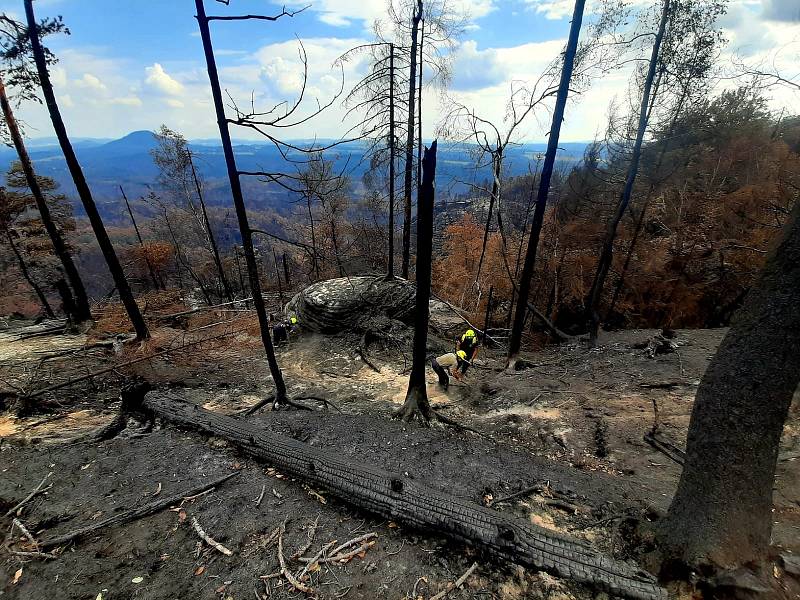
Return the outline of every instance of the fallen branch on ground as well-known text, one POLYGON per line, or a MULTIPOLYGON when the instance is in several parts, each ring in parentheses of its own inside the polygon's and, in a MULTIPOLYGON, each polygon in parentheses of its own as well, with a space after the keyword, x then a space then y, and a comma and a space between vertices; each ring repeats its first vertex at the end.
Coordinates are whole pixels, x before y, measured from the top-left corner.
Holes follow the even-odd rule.
POLYGON ((344 501, 398 523, 425 530, 428 534, 441 534, 457 541, 474 544, 496 558, 505 559, 599 587, 618 595, 640 600, 661 600, 666 598, 666 592, 653 577, 627 564, 603 555, 581 542, 510 515, 479 506, 401 474, 392 474, 370 465, 360 464, 338 455, 271 432, 238 418, 214 413, 182 400, 172 393, 149 392, 139 406, 132 403, 127 408, 148 413, 152 416, 225 439, 246 453, 269 462, 280 471, 324 488, 344 501))
POLYGON ((501 503, 505 503, 518 498, 527 496, 533 493, 540 493, 549 489, 547 485, 540 484, 536 484, 512 494, 492 501, 488 506, 493 506, 501 503))
POLYGON ((671 442, 658 434, 651 431, 644 435, 644 440, 654 448, 678 464, 683 465, 685 461, 685 452, 676 446, 671 442))
POLYGON ((210 546, 223 554, 227 556, 232 556, 233 552, 222 544, 212 538, 204 531, 196 517, 192 517, 192 526, 202 540, 206 542, 210 546))
POLYGON ((453 590, 461 587, 477 568, 477 563, 473 563, 469 569, 458 579, 453 583, 448 583, 447 587, 442 591, 433 596, 432 596, 430 600, 440 600, 444 598, 449 592, 453 590))
POLYGON ((278 555, 281 573, 294 588, 306 594, 313 594, 314 590, 298 581, 287 567, 285 559, 283 555, 283 545, 282 543, 285 526, 282 524, 278 539, 278 555))
POLYGON ((48 472, 34 490, 29 493, 25 498, 5 513, 3 517, 8 517, 14 514, 23 507, 23 506, 37 495, 45 492, 52 487, 52 483, 43 489, 43 487, 48 478, 52 476, 54 472, 48 472))
POLYGON ((70 542, 84 537, 106 527, 122 524, 139 519, 164 509, 183 500, 187 497, 201 493, 222 483, 238 475, 240 471, 236 471, 188 490, 179 493, 112 516, 66 534, 49 538, 39 542, 40 548, 51 548, 64 545, 70 542))
POLYGON ((112 366, 92 372, 87 375, 49 386, 25 395, 25 399, 31 399, 47 393, 61 389, 125 367, 156 358, 210 341, 237 334, 245 331, 250 328, 249 326, 244 328, 197 340, 178 346, 166 349, 146 356, 116 364, 112 366))

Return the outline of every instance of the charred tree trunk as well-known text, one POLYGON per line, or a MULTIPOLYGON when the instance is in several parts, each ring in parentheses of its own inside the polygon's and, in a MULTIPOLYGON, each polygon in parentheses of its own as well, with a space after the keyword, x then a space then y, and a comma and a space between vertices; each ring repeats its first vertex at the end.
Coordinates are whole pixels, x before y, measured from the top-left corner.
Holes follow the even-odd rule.
MULTIPOLYGON (((75 314, 69 316, 78 322, 83 322, 91 319, 90 307, 86 291, 68 248, 60 232, 52 219, 51 213, 39 184, 20 131, 5 90, 4 81, 0 78, 0 104, 8 131, 20 160, 27 183, 39 211, 43 225, 53 245, 54 251, 60 262, 77 298, 75 314)), ((52 311, 48 306, 45 311, 51 315, 52 311)), ((38 296, 41 291, 35 288, 38 296)), ((12 246, 16 255, 16 247, 12 246)), ((25 277, 33 285, 32 280, 25 277)))
POLYGON ((68 136, 56 99, 49 76, 45 54, 39 38, 38 28, 33 10, 32 0, 25 0, 24 4, 32 50, 35 61, 42 90, 53 126, 69 170, 83 205, 120 297, 139 340, 149 339, 149 332, 129 285, 123 270, 96 206, 82 170, 68 136))
POLYGON ((31 276, 26 263, 16 244, 10 231, 6 230, 5 232, 11 249, 17 260, 19 268, 24 279, 34 291, 46 315, 51 318, 56 317, 42 289, 31 276))
POLYGON ((417 0, 417 8, 412 19, 408 103, 408 112, 407 135, 405 152, 404 183, 404 212, 403 235, 402 276, 408 280, 409 274, 410 258, 412 190, 413 184, 414 140, 415 136, 416 96, 418 41, 420 22, 422 18, 423 6, 422 0, 417 0))
POLYGON ((245 452, 276 467, 282 472, 328 490, 343 501, 368 512, 429 534, 440 534, 458 542, 471 544, 501 561, 511 561, 604 589, 615 595, 637 600, 666 600, 667 594, 650 575, 624 562, 617 561, 574 539, 496 510, 460 498, 449 491, 443 491, 424 481, 399 473, 390 473, 372 465, 355 462, 338 453, 310 446, 294 439, 276 434, 263 427, 238 418, 209 411, 169 394, 149 392, 138 407, 133 399, 125 408, 224 439, 245 452))
POLYGON ((613 257, 613 247, 619 224, 629 204, 638 172, 643 139, 647 126, 651 92, 658 62, 661 43, 663 39, 669 15, 671 0, 664 0, 659 27, 652 49, 647 73, 645 78, 640 106, 637 133, 627 174, 625 185, 620 195, 616 212, 609 224, 592 286, 586 304, 586 310, 589 322, 590 346, 595 346, 599 334, 600 320, 598 308, 605 281, 611 266, 613 257))
POLYGON ((277 255, 273 247, 273 255, 275 267, 275 272, 278 285, 279 295, 279 300, 282 308, 284 305, 284 296, 283 289, 277 255))
POLYGON ((521 346, 523 330, 526 318, 531 282, 534 270, 538 245, 548 197, 550 184, 554 167, 563 116, 568 95, 585 3, 585 0, 576 0, 571 25, 568 41, 564 55, 564 60, 544 162, 540 179, 533 219, 525 258, 517 292, 517 306, 510 335, 508 357, 508 367, 513 368, 521 346))
POLYGON ((423 18, 420 24, 419 49, 419 59, 418 80, 417 87, 418 91, 417 106, 417 159, 416 180, 417 188, 421 188, 422 178, 422 155, 423 151, 422 136, 422 103, 423 81, 423 63, 424 65, 423 53, 425 34, 425 23, 423 18))
POLYGON ((390 156, 389 171, 389 211, 388 234, 388 258, 387 279, 394 279, 394 245, 395 225, 394 221, 395 203, 395 182, 396 178, 395 167, 396 163, 395 116, 395 89, 394 44, 390 44, 390 67, 389 116, 389 152, 390 156))
POLYGON ((493 179, 489 202, 488 214, 484 231, 482 246, 474 282, 474 286, 478 286, 479 279, 483 264, 490 231, 494 207, 497 203, 497 210, 499 211, 500 180, 502 167, 503 153, 503 147, 499 144, 492 159, 492 169, 493 179))
POLYGON ((122 186, 120 184, 119 188, 121 193, 134 228, 137 239, 144 254, 144 258, 147 268, 155 289, 162 288, 156 276, 146 251, 141 234, 131 208, 130 204, 122 186))
POLYGON ((437 142, 433 141, 430 148, 425 150, 423 161, 423 183, 418 196, 417 209, 417 254, 415 314, 416 318, 413 342, 412 367, 406 399, 402 408, 397 412, 397 416, 407 422, 415 417, 427 422, 433 414, 427 395, 426 378, 426 360, 428 325, 430 308, 433 228, 434 188, 437 142))
POLYGON ((800 219, 800 204, 796 204, 782 241, 774 250, 706 371, 697 392, 688 431, 685 465, 666 520, 660 530, 660 541, 668 564, 730 568, 762 560, 766 555, 771 535, 774 479, 781 435, 792 398, 800 383, 800 219))
POLYGON ((237 168, 226 117, 209 28, 209 22, 205 13, 203 0, 195 0, 198 21, 221 140, 225 157, 228 176, 242 240, 242 247, 246 262, 252 299, 258 318, 261 337, 276 390, 275 395, 275 404, 282 404, 288 400, 283 376, 276 359, 270 333, 269 324, 261 288, 249 221, 241 187, 240 177, 237 168))
POLYGON ((282 256, 282 260, 285 280, 286 284, 288 290, 291 290, 291 281, 289 265, 288 264, 286 252, 283 252, 282 256))
POLYGON ((311 247, 312 259, 312 270, 317 280, 320 278, 320 273, 319 268, 315 229, 312 207, 312 198, 309 194, 307 197, 307 207, 309 218, 311 238, 312 243, 311 247))
POLYGON ((226 298, 229 302, 233 300, 233 294, 229 283, 225 274, 218 247, 208 215, 200 182, 195 169, 192 153, 188 151, 188 157, 193 180, 200 205, 204 224, 209 245, 211 249, 221 287, 226 298))

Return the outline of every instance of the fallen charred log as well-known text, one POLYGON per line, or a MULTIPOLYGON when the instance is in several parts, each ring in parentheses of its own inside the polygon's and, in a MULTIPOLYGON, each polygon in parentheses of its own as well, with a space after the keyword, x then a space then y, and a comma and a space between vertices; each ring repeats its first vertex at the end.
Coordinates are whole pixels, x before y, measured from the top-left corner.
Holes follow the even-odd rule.
POLYGON ((492 556, 554 573, 560 576, 599 587, 617 595, 641 600, 660 600, 666 598, 666 592, 650 574, 601 554, 580 542, 499 512, 464 501, 400 474, 391 474, 371 466, 353 462, 274 433, 238 418, 212 413, 166 392, 149 392, 139 404, 132 398, 125 410, 136 411, 225 439, 247 453, 271 463, 285 472, 328 489, 343 501, 402 524, 478 546, 492 556))

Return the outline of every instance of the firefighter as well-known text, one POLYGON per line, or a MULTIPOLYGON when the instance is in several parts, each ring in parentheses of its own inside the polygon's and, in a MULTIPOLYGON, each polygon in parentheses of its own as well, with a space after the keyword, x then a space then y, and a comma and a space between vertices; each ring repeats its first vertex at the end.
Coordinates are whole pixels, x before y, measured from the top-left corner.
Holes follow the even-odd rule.
POLYGON ((451 375, 460 381, 463 376, 464 369, 467 364, 467 356, 465 350, 457 350, 431 359, 431 367, 437 375, 439 384, 446 390, 448 389, 451 375))
POLYGON ((461 376, 465 374, 469 365, 473 362, 478 353, 480 341, 476 332, 471 328, 466 330, 466 331, 457 342, 456 349, 464 352, 465 356, 463 368, 460 371, 461 376))

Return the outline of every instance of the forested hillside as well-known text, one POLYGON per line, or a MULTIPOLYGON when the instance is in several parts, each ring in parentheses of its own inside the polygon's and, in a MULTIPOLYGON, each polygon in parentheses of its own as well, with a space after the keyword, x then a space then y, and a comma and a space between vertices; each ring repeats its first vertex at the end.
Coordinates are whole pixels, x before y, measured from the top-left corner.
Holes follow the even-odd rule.
POLYGON ((144 598, 432 600, 788 600, 800 598, 800 7, 796 0, 367 0, 363 2, 230 0, 173 2, 7 0, 0 11, 0 255, 0 597, 23 600, 144 598))

